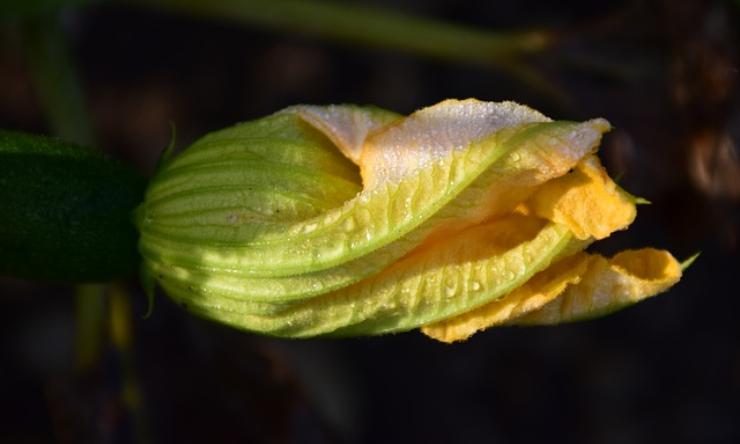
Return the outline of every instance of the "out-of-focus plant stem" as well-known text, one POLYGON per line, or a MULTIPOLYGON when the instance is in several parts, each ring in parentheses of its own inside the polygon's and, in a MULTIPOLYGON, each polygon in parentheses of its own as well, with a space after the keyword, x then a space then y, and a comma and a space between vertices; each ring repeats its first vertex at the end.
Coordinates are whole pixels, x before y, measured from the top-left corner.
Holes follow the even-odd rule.
POLYGON ((95 367, 100 360, 104 343, 103 329, 106 304, 106 284, 82 284, 75 287, 75 364, 77 369, 82 372, 89 370, 95 367))
MULTIPOLYGON (((75 290, 76 320, 75 348, 76 352, 76 369, 83 373, 96 367, 99 363, 108 338, 121 357, 123 383, 121 398, 126 408, 131 411, 138 442, 149 442, 149 437, 142 409, 142 397, 134 365, 132 322, 130 296, 121 284, 89 284, 77 285, 75 290)), ((66 37, 55 15, 44 15, 27 21, 24 26, 24 40, 38 97, 46 112, 49 123, 54 133, 65 140, 88 146, 95 146, 95 139, 81 88, 67 44, 66 37)))
POLYGON ((69 52, 65 36, 55 16, 46 15, 27 20, 24 26, 24 37, 25 47, 38 98, 45 110, 50 127, 55 134, 64 140, 86 146, 94 146, 94 136, 78 79, 69 52))
POLYGON ((254 25, 374 46, 406 50, 415 53, 452 60, 466 60, 489 64, 507 63, 507 58, 514 55, 542 50, 549 44, 548 36, 540 32, 499 33, 427 19, 352 3, 321 0, 159 0, 128 0, 134 3, 246 23, 254 25))
POLYGON ((525 55, 542 51, 551 46, 555 39, 554 35, 542 31, 496 32, 403 14, 393 11, 356 4, 323 0, 121 0, 125 2, 171 11, 226 20, 288 32, 315 36, 328 39, 387 49, 398 50, 442 60, 461 61, 498 68, 520 81, 558 102, 564 102, 563 94, 544 76, 524 60, 525 55))
MULTIPOLYGON (((49 124, 53 132, 62 139, 87 146, 94 146, 94 137, 83 95, 67 45, 66 37, 55 15, 40 15, 27 20, 24 24, 23 35, 27 56, 38 98, 46 113, 49 124)), ((105 285, 97 284, 85 284, 76 286, 75 293, 76 332, 75 336, 76 366, 78 370, 83 371, 94 367, 99 360, 103 344, 103 334, 105 306, 105 285)))
POLYGON ((151 441, 148 425, 144 413, 143 396, 135 367, 135 358, 131 298, 122 285, 112 285, 110 292, 110 314, 109 325, 111 342, 118 352, 120 357, 122 373, 121 399, 125 407, 133 413, 134 430, 136 434, 136 442, 143 443, 151 441))

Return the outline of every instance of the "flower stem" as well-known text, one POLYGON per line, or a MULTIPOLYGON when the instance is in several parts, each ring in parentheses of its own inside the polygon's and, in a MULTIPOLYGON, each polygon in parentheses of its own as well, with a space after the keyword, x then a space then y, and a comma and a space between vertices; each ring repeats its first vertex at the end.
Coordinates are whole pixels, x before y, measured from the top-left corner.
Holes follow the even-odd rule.
POLYGON ((23 33, 26 51, 38 98, 43 106, 50 126, 54 134, 67 141, 87 146, 94 146, 94 137, 83 95, 69 50, 65 36, 56 16, 46 15, 27 20, 23 33))
MULTIPOLYGON (((109 345, 106 339, 110 337, 110 344, 120 353, 123 384, 121 398, 124 405, 132 414, 137 442, 149 442, 150 438, 143 410, 142 396, 134 364, 134 358, 130 295, 120 283, 107 284, 78 284, 75 289, 76 323, 77 330, 75 335, 76 369, 82 374, 96 368, 100 362, 105 348, 109 345)), ((24 38, 32 74, 40 101, 45 109, 50 126, 55 134, 68 141, 88 146, 95 146, 93 131, 86 108, 82 91, 64 33, 56 16, 48 15, 27 22, 24 28, 24 38)))
POLYGON ((148 7, 231 21, 261 27, 373 47, 396 50, 442 60, 459 61, 498 68, 558 103, 562 102, 563 96, 549 80, 524 60, 526 55, 546 50, 557 40, 554 34, 539 30, 501 32, 450 23, 357 4, 322 0, 121 0, 148 7))
MULTIPOLYGON (((32 76, 39 100, 45 110, 50 127, 55 134, 65 140, 88 146, 94 146, 94 135, 77 75, 67 44, 67 40, 56 15, 49 14, 35 17, 25 22, 23 32, 25 47, 32 76)), ((75 287, 76 323, 75 347, 76 353, 76 368, 80 371, 91 369, 99 362, 103 345, 103 334, 105 306, 105 285, 97 284, 85 284, 75 287)))

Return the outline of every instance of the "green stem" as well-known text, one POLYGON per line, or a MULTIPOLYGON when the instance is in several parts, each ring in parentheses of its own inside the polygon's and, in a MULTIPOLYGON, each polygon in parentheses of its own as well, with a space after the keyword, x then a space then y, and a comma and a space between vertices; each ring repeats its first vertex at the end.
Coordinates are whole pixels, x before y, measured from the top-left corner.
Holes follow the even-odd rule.
POLYGON ((111 343, 118 352, 121 360, 122 381, 121 394, 121 399, 124 405, 131 413, 136 442, 141 443, 152 442, 151 436, 146 418, 143 397, 135 365, 134 338, 131 301, 130 295, 119 282, 110 286, 110 318, 109 323, 111 343))
POLYGON ((324 38, 354 42, 367 45, 405 50, 419 54, 453 60, 465 60, 495 64, 501 62, 501 58, 523 53, 542 50, 547 44, 547 37, 539 32, 499 33, 427 19, 361 5, 322 0, 150 0, 129 0, 146 5, 265 27, 318 36, 324 38))
MULTIPOLYGON (((134 364, 130 295, 118 284, 109 285, 99 284, 85 284, 76 286, 75 296, 77 332, 75 337, 76 367, 82 373, 96 367, 100 361, 102 351, 106 345, 106 322, 110 327, 109 336, 113 346, 121 353, 123 380, 122 401, 132 413, 138 443, 150 441, 145 419, 142 410, 142 397, 134 364)), ((82 92, 64 34, 57 20, 51 15, 28 23, 24 31, 32 74, 39 97, 46 111, 50 125, 55 133, 66 140, 94 147, 94 136, 87 113, 82 92)))
POLYGON ((24 28, 24 39, 30 67, 39 100, 42 104, 53 132, 64 140, 87 146, 94 146, 94 137, 82 92, 74 65, 69 53, 66 38, 55 16, 48 15, 34 18, 27 21, 24 28))
POLYGON ((103 346, 104 317, 106 305, 105 291, 107 286, 103 284, 83 284, 75 286, 75 314, 76 318, 75 347, 75 366, 78 371, 83 372, 95 368, 101 357, 103 346))
POLYGON ((460 61, 500 68, 524 83, 557 101, 562 98, 555 87, 535 69, 523 62, 522 57, 528 54, 545 50, 554 42, 554 35, 539 31, 511 32, 494 32, 400 13, 362 5, 322 0, 121 0, 144 6, 201 16, 232 21, 245 24, 373 47, 393 49, 443 60, 460 61))
MULTIPOLYGON (((83 95, 69 50, 66 38, 56 15, 42 15, 29 20, 25 23, 23 35, 32 75, 39 100, 42 104, 53 132, 63 139, 83 145, 94 146, 94 137, 83 95)), ((75 335, 76 363, 78 370, 82 371, 93 368, 99 360, 103 345, 103 332, 105 313, 105 285, 78 285, 75 289, 76 323, 77 330, 75 335)))

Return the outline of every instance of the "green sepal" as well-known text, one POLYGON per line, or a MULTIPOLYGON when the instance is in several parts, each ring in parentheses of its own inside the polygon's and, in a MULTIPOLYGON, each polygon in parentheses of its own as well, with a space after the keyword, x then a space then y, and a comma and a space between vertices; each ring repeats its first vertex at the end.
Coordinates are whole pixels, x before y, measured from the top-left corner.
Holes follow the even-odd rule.
POLYGON ((170 126, 171 133, 170 134, 170 141, 168 145, 162 152, 158 160, 155 169, 155 174, 159 173, 162 170, 170 164, 174 157, 174 152, 176 144, 177 129, 175 123, 171 121, 170 126))
POLYGON ((142 319, 148 319, 153 312, 155 304, 155 299, 157 282, 155 277, 142 262, 140 269, 140 281, 148 301, 147 310, 142 319))
POLYGON ((684 272, 692 265, 701 254, 701 252, 697 252, 682 262, 681 261, 680 267, 681 265, 681 271, 684 272))

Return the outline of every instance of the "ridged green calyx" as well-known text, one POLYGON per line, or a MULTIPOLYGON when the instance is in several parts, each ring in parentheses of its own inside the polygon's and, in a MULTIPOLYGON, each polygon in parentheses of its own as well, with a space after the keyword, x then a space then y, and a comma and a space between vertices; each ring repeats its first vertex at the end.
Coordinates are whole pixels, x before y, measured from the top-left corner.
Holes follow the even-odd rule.
POLYGON ((580 253, 588 244, 626 226, 635 218, 635 200, 610 180, 593 154, 609 124, 601 118, 581 123, 552 120, 529 108, 510 102, 492 103, 449 100, 404 117, 376 108, 349 106, 297 106, 205 136, 174 159, 166 162, 151 182, 136 216, 146 276, 192 312, 243 329, 286 337, 380 334, 422 327, 426 334, 444 341, 461 339, 484 327, 502 323, 554 323, 601 314, 666 289, 681 277, 670 254, 651 249, 634 252, 609 278, 620 282, 607 300, 588 289, 557 316, 537 320, 537 313, 548 313, 591 277, 613 269, 611 261, 598 270, 588 265, 598 257, 580 253), (517 300, 517 310, 505 302, 517 300))

